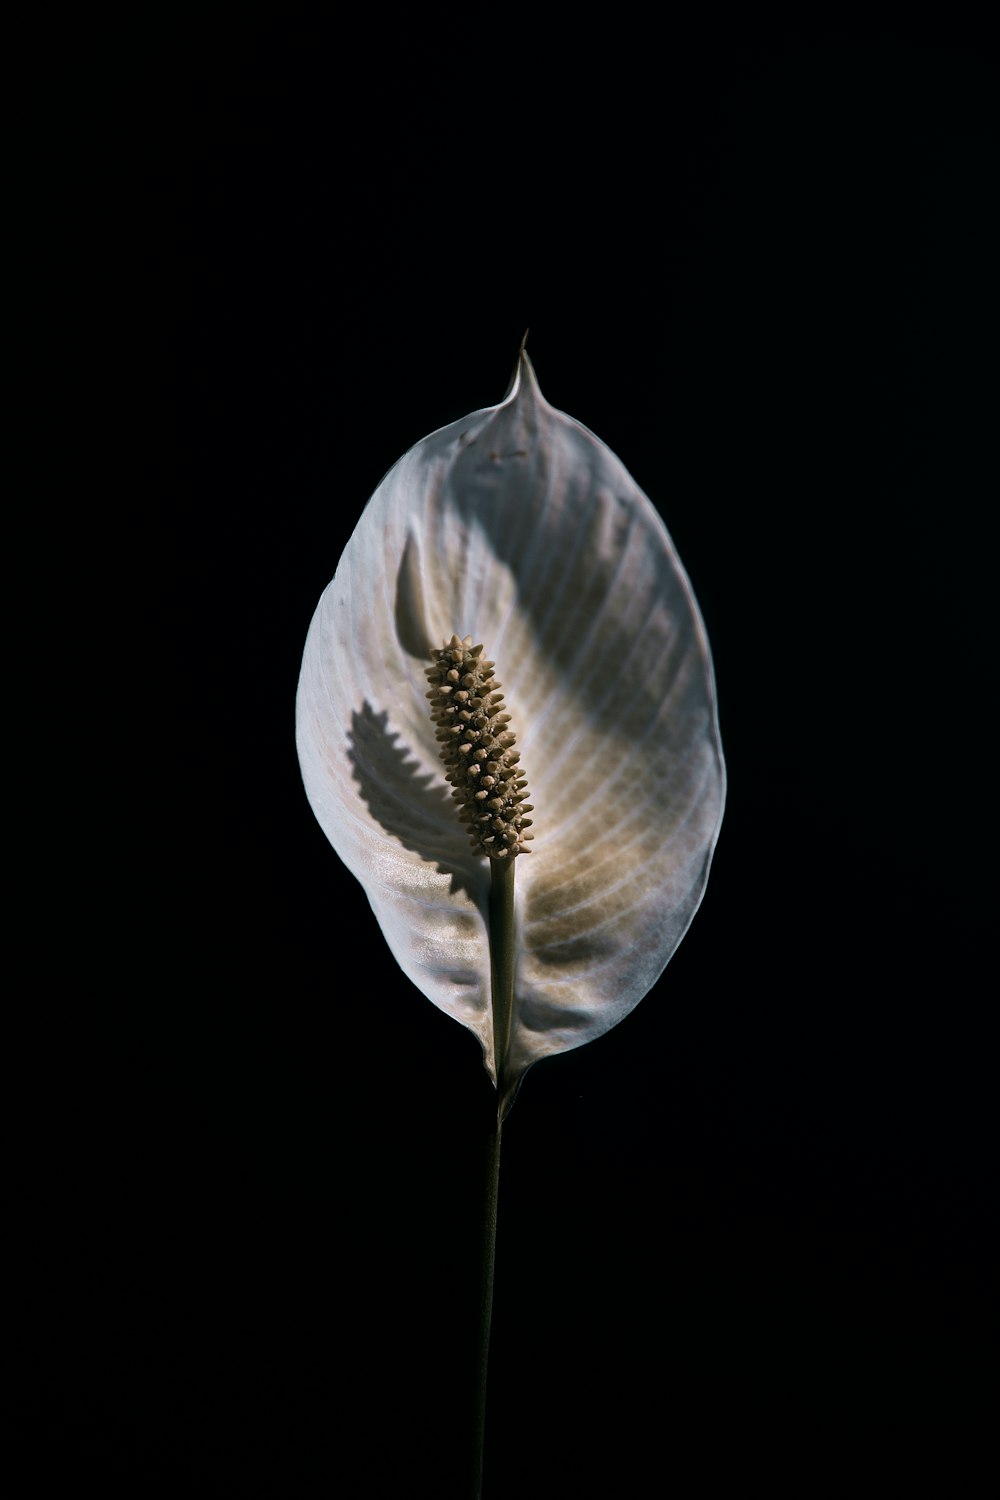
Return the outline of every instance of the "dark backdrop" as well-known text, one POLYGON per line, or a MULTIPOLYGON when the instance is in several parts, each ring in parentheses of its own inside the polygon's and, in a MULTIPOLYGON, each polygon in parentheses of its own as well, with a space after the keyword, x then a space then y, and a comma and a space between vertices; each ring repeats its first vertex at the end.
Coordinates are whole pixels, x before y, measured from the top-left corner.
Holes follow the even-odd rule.
POLYGON ((890 1490, 939 1458, 969 1462, 994 1410, 994 967, 987 939, 992 747, 988 718, 995 495, 996 62, 973 35, 686 36, 577 26, 565 37, 507 19, 450 21, 280 24, 251 9, 229 26, 148 21, 45 38, 15 144, 27 166, 30 263, 15 291, 29 332, 17 351, 39 533, 23 557, 25 639, 44 643, 25 715, 37 814, 22 886, 31 960, 14 987, 32 1028, 10 1062, 24 1095, 12 1141, 17 1242, 14 1432, 41 1489, 76 1475, 128 1493, 460 1495, 475 1317, 482 1132, 491 1096, 474 1039, 432 1007, 395 969, 363 895, 326 844, 301 791, 292 730, 298 661, 311 614, 368 495, 400 453, 431 430, 502 397, 524 328, 543 392, 616 450, 663 514, 695 587, 713 643, 730 783, 728 810, 703 910, 657 987, 614 1033, 530 1073, 504 1135, 487 1474, 489 1496, 704 1494, 746 1482, 800 1497, 842 1485, 862 1464, 890 1490))

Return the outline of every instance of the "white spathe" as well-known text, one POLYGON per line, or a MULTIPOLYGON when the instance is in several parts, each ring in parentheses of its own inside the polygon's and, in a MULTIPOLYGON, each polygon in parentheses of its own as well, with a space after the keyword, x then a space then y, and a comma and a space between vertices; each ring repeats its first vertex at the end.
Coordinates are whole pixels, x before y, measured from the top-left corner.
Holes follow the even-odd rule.
POLYGON ((371 497, 314 614, 304 652, 297 700, 297 739, 304 784, 317 819, 340 857, 362 884, 401 969, 431 1001, 477 1034, 495 1082, 486 909, 490 862, 472 853, 446 783, 426 697, 429 651, 457 633, 483 643, 504 690, 534 811, 532 853, 516 860, 517 969, 507 1076, 510 1091, 535 1060, 597 1038, 627 1014, 656 982, 687 929, 703 895, 723 812, 725 781, 709 646, 696 601, 661 518, 615 455, 586 428, 546 403, 524 352, 507 399, 429 435, 401 458, 371 497))

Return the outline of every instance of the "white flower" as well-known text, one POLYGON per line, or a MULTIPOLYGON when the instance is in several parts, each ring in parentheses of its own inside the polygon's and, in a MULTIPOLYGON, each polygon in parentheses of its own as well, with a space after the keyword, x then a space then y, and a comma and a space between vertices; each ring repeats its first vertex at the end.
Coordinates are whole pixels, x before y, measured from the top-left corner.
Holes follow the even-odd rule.
POLYGON ((723 810, 725 781, 709 646, 694 596, 659 515, 613 453, 583 426, 547 405, 524 352, 508 398, 428 436, 399 460, 370 500, 313 617, 304 652, 297 703, 298 748, 305 787, 317 818, 340 857, 362 883, 390 947, 405 973, 431 1001, 476 1033, 496 1083, 487 922, 491 861, 473 852, 447 784, 426 694, 431 652, 457 634, 483 644, 501 682, 533 808, 532 853, 515 861, 515 987, 503 1090, 508 1101, 532 1062, 594 1039, 624 1017, 655 983, 688 927, 704 891, 723 810))

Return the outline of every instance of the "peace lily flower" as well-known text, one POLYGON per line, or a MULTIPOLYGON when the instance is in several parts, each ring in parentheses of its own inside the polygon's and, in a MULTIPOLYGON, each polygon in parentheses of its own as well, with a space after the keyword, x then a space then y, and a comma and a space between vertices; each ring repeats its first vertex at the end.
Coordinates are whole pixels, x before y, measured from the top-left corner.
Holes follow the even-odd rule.
POLYGON ((307 637, 298 692, 297 741, 305 788, 317 818, 337 853, 362 884, 399 966, 430 1000, 476 1034, 505 1114, 526 1071, 537 1059, 585 1044, 623 1019, 656 982, 687 929, 704 892, 723 809, 724 775, 708 641, 693 593, 660 516, 615 455, 588 430, 544 401, 524 350, 507 398, 427 436, 399 460, 373 494, 318 606, 307 637), (504 848, 468 840, 500 813, 510 814, 504 848), (479 661, 491 669, 463 689, 462 680, 479 661), (479 755, 477 716, 490 749, 479 755))

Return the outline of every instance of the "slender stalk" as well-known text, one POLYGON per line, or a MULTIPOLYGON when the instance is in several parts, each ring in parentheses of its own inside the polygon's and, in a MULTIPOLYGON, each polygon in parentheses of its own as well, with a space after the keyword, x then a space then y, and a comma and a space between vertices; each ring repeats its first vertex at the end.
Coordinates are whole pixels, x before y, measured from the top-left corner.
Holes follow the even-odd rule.
POLYGON ((474 1500, 482 1500, 489 1349, 493 1299, 499 1176, 503 1114, 506 1106, 506 1063, 513 1007, 514 979, 516 957, 514 915, 514 873, 516 858, 491 861, 491 885, 489 901, 489 940, 491 964, 491 992, 497 1090, 496 1114, 488 1140, 483 1226, 479 1353, 476 1395, 476 1423, 474 1443, 474 1500))
POLYGON ((507 1060, 513 1005, 515 963, 514 878, 516 858, 510 857, 505 859, 490 859, 491 883, 488 909, 493 1028, 498 1097, 501 1117, 505 1113, 507 1060))
POLYGON ((501 1146, 501 1124, 498 1111, 487 1143, 487 1164, 482 1243, 479 1354, 477 1375, 475 1418, 473 1494, 474 1500, 481 1500, 483 1483, 487 1382, 493 1295, 499 1171, 501 1146))

